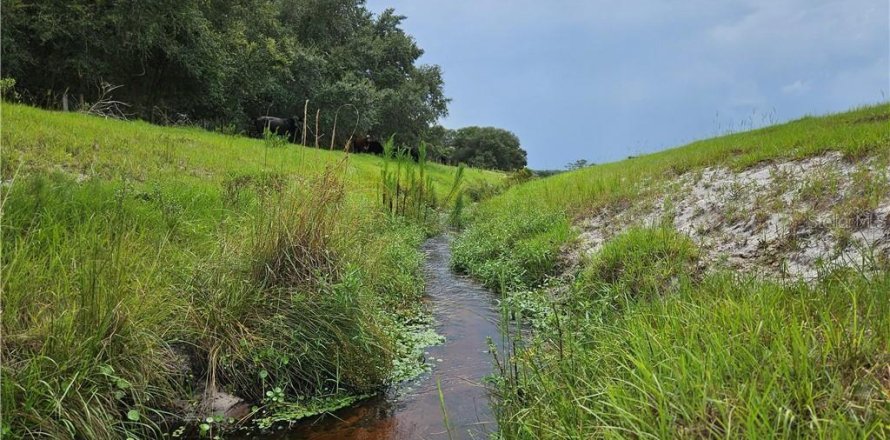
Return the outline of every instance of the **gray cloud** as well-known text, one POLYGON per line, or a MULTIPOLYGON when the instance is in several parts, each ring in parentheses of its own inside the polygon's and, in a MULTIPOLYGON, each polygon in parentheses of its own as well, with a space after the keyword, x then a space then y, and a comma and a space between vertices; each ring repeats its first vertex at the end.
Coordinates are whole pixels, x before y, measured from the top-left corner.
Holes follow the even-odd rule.
POLYGON ((888 3, 883 0, 672 1, 632 0, 622 2, 569 0, 553 1, 371 0, 368 7, 378 11, 391 5, 408 17, 404 25, 427 51, 423 61, 443 65, 447 94, 454 99, 445 126, 494 125, 516 131, 528 151, 532 167, 555 168, 579 157, 601 162, 713 135, 719 125, 751 117, 752 113, 774 112, 782 120, 807 114, 842 110, 856 105, 881 99, 881 92, 890 93, 888 3))

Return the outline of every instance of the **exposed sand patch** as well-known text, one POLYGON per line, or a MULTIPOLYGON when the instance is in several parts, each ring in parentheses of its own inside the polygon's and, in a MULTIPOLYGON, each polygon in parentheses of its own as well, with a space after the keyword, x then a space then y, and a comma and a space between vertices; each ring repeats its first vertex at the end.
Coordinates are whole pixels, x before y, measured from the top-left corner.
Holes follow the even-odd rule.
POLYGON ((610 238, 632 226, 654 226, 665 222, 691 237, 705 252, 705 263, 710 268, 728 267, 735 270, 810 280, 816 278, 821 270, 843 266, 867 270, 872 265, 890 255, 890 165, 874 159, 856 162, 847 161, 837 152, 803 160, 762 164, 740 172, 718 167, 688 173, 662 187, 647 189, 648 196, 628 207, 604 211, 579 223, 581 255, 593 255, 610 238))

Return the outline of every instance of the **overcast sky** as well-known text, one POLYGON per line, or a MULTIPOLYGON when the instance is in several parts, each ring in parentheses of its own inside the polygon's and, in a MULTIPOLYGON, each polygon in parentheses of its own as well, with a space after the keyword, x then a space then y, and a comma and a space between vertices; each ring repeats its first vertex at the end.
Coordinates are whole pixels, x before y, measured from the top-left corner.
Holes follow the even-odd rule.
POLYGON ((699 0, 668 1, 646 0, 597 1, 589 0, 368 0, 367 8, 378 13, 390 6, 407 18, 402 25, 426 52, 420 62, 440 65, 444 71, 446 95, 452 99, 449 116, 441 122, 449 129, 472 125, 503 127, 517 134, 528 153, 530 168, 555 169, 581 158, 600 163, 675 146, 747 124, 761 125, 770 120, 784 121, 808 114, 824 114, 890 98, 890 9, 888 0, 741 0, 737 1, 699 0))

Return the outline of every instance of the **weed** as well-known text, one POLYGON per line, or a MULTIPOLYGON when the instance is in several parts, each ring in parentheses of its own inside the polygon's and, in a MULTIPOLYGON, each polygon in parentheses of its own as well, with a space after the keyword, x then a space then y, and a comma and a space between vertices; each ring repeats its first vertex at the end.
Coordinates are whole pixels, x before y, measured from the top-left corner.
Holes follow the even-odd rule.
POLYGON ((852 181, 844 196, 845 202, 834 207, 836 217, 840 219, 852 230, 859 230, 875 223, 877 217, 874 211, 882 200, 890 191, 890 181, 885 172, 876 172, 866 165, 862 163, 851 176, 852 181))
POLYGON ((407 150, 396 151, 392 136, 384 144, 384 161, 381 178, 381 202, 385 211, 392 215, 401 215, 426 223, 430 218, 431 211, 436 205, 436 196, 430 179, 426 172, 426 146, 421 144, 416 165, 407 150))
POLYGON ((463 227, 464 223, 464 217, 463 219, 464 211, 464 193, 459 191, 455 198, 455 202, 450 213, 448 222, 451 226, 459 229, 463 227))
POLYGON ((436 375, 436 385, 438 393, 440 408, 442 412, 443 418, 443 422, 445 426, 449 439, 453 439, 452 428, 449 418, 444 397, 444 395, 439 377, 436 375))
POLYGON ((798 196, 801 201, 809 204, 817 209, 825 209, 830 207, 833 201, 837 199, 841 192, 840 177, 838 170, 831 170, 823 173, 819 173, 808 177, 801 186, 798 196))

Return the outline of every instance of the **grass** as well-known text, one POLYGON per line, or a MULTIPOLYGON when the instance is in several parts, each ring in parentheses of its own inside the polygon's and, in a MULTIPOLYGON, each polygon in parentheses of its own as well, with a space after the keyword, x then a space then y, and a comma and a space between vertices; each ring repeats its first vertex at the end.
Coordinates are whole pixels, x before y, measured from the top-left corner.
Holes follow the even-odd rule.
MULTIPOLYGON (((15 438, 155 438, 182 412, 177 402, 191 399, 206 387, 220 389, 274 407, 308 399, 338 401, 377 390, 397 375, 398 356, 410 335, 404 335, 405 322, 416 316, 422 291, 420 243, 438 228, 438 218, 428 217, 423 221, 387 212, 380 201, 382 158, 321 150, 217 134, 189 128, 162 128, 139 122, 123 122, 2 103, 2 191, 2 432, 15 438)), ((422 165, 427 192, 444 195, 451 191, 458 169, 434 164, 422 165)), ((468 182, 501 180, 500 174, 470 169, 459 171, 468 182)))
POLYGON ((580 281, 587 284, 583 290, 596 292, 602 297, 606 288, 624 297, 625 301, 635 301, 639 299, 652 299, 667 293, 681 283, 686 282, 697 275, 698 249, 690 239, 668 227, 655 228, 633 228, 608 242, 586 266, 580 275, 580 281))
MULTIPOLYGON (((128 122, 90 117, 74 113, 48 112, 27 106, 3 103, 3 116, 7 129, 2 133, 3 150, 0 156, 0 174, 7 180, 18 172, 60 170, 79 178, 97 176, 103 179, 127 179, 141 183, 171 179, 199 188, 219 185, 222 179, 244 176, 318 173, 341 160, 344 153, 324 149, 276 147, 274 142, 268 143, 238 136, 221 135, 196 128, 183 127, 177 128, 155 126, 141 121, 128 122)), ((372 198, 378 191, 377 185, 383 162, 382 158, 370 155, 353 155, 345 171, 345 184, 350 195, 372 198)), ((429 162, 425 168, 439 194, 447 194, 456 168, 429 162)), ((468 183, 485 182, 492 183, 500 179, 500 173, 469 169, 465 177, 468 183)))
POLYGON ((549 335, 532 341, 504 367, 518 370, 498 388, 497 411, 502 437, 507 438, 858 438, 880 438, 887 435, 890 413, 887 396, 890 329, 889 276, 869 280, 853 277, 815 286, 776 284, 724 274, 710 275, 696 284, 681 283, 671 295, 655 301, 625 302, 615 309, 608 294, 615 285, 599 285, 605 292, 579 287, 558 320, 550 317, 550 327, 540 331, 549 335))
POLYGON ((514 290, 542 282, 547 274, 552 273, 556 266, 561 244, 565 242, 570 235, 569 224, 563 215, 557 214, 551 215, 519 211, 516 215, 499 218, 500 222, 479 222, 463 234, 453 247, 451 264, 457 270, 467 272, 480 279, 486 287, 514 290))
MULTIPOLYGON (((502 438, 883 438, 890 436, 890 270, 879 264, 873 272, 825 268, 818 280, 808 284, 727 272, 716 262, 703 260, 704 253, 687 237, 675 231, 671 220, 652 227, 633 227, 607 241, 594 255, 569 263, 563 257, 579 238, 572 224, 601 214, 636 208, 668 195, 678 176, 718 165, 737 171, 765 162, 799 159, 837 150, 851 162, 874 157, 880 165, 890 158, 890 103, 822 117, 808 117, 788 123, 696 142, 685 146, 616 163, 599 165, 518 185, 478 205, 467 218, 467 228, 455 244, 452 264, 505 294, 505 317, 530 317, 534 334, 511 333, 513 350, 497 359, 499 374, 494 383, 496 411, 502 438)), ((874 180, 864 168, 843 199, 849 206, 813 199, 811 207, 843 216, 855 227, 886 193, 886 180, 874 180)), ((821 194, 831 179, 811 182, 809 193, 821 194)))

